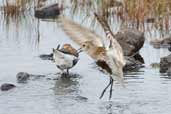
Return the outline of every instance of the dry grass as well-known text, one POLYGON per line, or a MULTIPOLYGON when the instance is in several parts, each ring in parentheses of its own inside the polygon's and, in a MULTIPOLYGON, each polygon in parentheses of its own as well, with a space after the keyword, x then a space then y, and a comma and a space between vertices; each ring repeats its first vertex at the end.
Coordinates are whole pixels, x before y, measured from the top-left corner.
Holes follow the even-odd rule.
POLYGON ((29 5, 28 5, 30 2, 30 0, 14 0, 14 2, 9 2, 9 0, 3 0, 3 4, 4 3, 2 7, 1 8, 3 12, 4 15, 6 16, 10 16, 14 17, 15 16, 19 16, 19 15, 24 13, 25 11, 29 9, 29 5))
MULTIPOLYGON (((69 3, 71 7, 71 12, 73 16, 76 15, 80 14, 80 16, 92 17, 93 13, 96 12, 101 13, 106 19, 109 23, 113 23, 113 21, 118 21, 122 23, 120 28, 125 27, 129 27, 138 29, 143 31, 147 31, 151 29, 156 29, 160 31, 164 31, 169 32, 171 21, 170 23, 171 7, 171 1, 169 0, 57 0, 55 1, 62 3, 66 7, 69 3), (114 17, 117 17, 117 20, 114 20, 114 17)), ((9 16, 16 17, 19 15, 24 13, 30 7, 29 3, 34 1, 37 5, 37 7, 41 7, 43 2, 47 0, 15 0, 14 4, 12 4, 8 3, 8 0, 4 0, 4 5, 2 8, 4 12, 5 16, 9 16)))
POLYGON ((3 7, 3 11, 6 16, 14 16, 19 15, 20 11, 21 10, 19 6, 11 5, 7 5, 3 7))
MULTIPOLYGON (((115 16, 117 16, 118 20, 122 22, 121 23, 127 27, 131 25, 132 28, 140 29, 143 30, 148 29, 145 26, 150 23, 150 29, 153 28, 157 29, 161 31, 169 31, 170 23, 171 5, 171 1, 169 0, 119 0, 121 1, 117 0, 70 0, 72 14, 74 15, 78 13, 82 14, 85 13, 89 16, 92 16, 93 12, 99 12, 107 19, 109 23, 114 19, 111 19, 115 16)), ((64 3, 67 3, 66 5, 69 3, 66 2, 64 3)), ((57 0, 59 1, 61 0, 57 0)))

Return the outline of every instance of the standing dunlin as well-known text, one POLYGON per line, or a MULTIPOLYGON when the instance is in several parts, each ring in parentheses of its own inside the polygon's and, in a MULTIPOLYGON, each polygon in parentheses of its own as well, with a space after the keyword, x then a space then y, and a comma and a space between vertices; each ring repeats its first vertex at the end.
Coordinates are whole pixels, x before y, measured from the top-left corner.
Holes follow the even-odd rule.
POLYGON ((53 59, 58 69, 59 68, 63 73, 65 69, 66 70, 68 75, 69 73, 69 69, 70 69, 76 65, 79 59, 79 53, 82 51, 74 49, 70 44, 64 44, 62 48, 60 50, 60 45, 58 45, 57 49, 53 49, 53 59))

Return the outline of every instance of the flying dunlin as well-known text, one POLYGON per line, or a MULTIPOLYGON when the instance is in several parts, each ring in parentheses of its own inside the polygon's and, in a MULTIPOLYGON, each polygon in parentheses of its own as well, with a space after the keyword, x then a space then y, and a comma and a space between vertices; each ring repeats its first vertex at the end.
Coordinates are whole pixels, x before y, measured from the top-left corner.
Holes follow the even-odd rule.
POLYGON ((103 91, 100 97, 101 98, 102 98, 105 92, 110 85, 110 94, 109 99, 111 99, 112 95, 113 80, 117 80, 123 84, 123 68, 125 64, 125 60, 124 58, 122 49, 116 40, 110 39, 110 44, 108 48, 102 47, 96 45, 91 41, 87 41, 83 43, 81 49, 82 49, 90 55, 95 61, 98 66, 102 69, 102 71, 107 73, 110 77, 110 81, 106 88, 103 91))

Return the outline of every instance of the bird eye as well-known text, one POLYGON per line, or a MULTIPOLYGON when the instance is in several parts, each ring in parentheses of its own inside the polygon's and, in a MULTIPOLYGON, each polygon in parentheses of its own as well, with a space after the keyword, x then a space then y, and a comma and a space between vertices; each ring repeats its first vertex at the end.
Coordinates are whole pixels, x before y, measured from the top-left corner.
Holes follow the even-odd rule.
POLYGON ((85 44, 81 45, 84 47, 85 47, 85 44))

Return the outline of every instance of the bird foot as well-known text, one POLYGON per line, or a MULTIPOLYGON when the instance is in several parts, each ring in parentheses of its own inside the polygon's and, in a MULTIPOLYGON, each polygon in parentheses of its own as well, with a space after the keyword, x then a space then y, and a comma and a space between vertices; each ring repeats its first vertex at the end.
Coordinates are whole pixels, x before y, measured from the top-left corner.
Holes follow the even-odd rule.
POLYGON ((69 73, 65 72, 64 71, 61 75, 61 77, 68 78, 69 77, 69 73))

